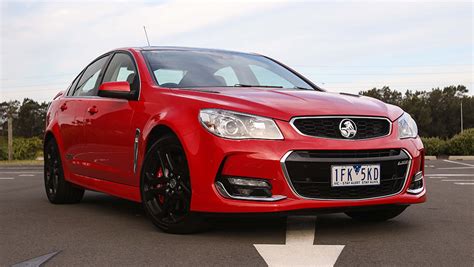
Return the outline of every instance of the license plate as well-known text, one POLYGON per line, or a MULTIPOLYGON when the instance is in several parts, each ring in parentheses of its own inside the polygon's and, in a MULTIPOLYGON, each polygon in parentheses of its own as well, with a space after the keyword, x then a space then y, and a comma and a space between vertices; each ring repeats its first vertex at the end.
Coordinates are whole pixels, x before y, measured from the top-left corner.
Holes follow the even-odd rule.
POLYGON ((355 164, 351 165, 331 165, 331 183, 332 187, 356 186, 373 185, 380 185, 380 164, 355 164))

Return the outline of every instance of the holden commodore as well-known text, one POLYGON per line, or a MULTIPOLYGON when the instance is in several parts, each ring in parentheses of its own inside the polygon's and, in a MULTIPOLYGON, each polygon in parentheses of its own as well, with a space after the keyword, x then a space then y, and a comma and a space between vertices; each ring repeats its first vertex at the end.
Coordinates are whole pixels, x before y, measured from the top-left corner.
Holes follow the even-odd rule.
POLYGON ((424 169, 424 151, 414 120, 400 108, 369 97, 325 91, 292 69, 263 55, 209 49, 170 47, 119 48, 100 56, 82 70, 69 87, 54 98, 47 112, 44 145, 45 164, 44 177, 47 197, 53 204, 76 203, 82 199, 85 190, 93 190, 141 203, 150 219, 158 228, 171 233, 188 233, 202 229, 209 214, 287 214, 293 212, 344 212, 354 219, 368 221, 384 221, 399 215, 410 205, 425 202, 424 169))

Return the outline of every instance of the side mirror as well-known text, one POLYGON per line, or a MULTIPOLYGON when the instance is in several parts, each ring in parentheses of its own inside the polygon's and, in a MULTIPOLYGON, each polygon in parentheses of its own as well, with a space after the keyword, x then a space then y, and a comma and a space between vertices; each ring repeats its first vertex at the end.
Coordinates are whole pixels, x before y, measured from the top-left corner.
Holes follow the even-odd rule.
POLYGON ((98 91, 98 95, 102 97, 116 98, 121 99, 125 99, 130 100, 134 98, 134 94, 131 92, 129 83, 125 81, 119 81, 117 82, 105 82, 100 85, 98 91))

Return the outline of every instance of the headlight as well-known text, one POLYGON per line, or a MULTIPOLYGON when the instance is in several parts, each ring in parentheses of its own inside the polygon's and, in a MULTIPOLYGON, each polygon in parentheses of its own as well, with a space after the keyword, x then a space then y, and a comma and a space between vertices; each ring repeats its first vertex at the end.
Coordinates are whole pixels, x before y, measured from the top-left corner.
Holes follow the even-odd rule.
POLYGON ((400 139, 407 138, 413 138, 417 137, 418 133, 418 129, 416 123, 408 113, 404 113, 398 120, 398 135, 400 139))
POLYGON ((210 132, 220 137, 234 139, 283 139, 283 137, 275 122, 271 119, 266 118, 253 115, 217 109, 204 109, 200 111, 199 118, 202 125, 210 132))

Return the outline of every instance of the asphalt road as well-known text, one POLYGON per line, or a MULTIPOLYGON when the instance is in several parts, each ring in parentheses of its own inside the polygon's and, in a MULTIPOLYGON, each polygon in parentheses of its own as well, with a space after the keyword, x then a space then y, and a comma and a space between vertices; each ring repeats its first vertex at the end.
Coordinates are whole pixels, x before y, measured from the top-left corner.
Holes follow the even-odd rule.
MULTIPOLYGON (((53 252, 60 251, 44 265, 51 266, 117 265, 202 266, 266 266, 265 262, 253 244, 285 244, 286 220, 272 218, 216 219, 215 228, 204 233, 182 236, 165 234, 154 228, 148 220, 139 204, 92 192, 87 192, 82 202, 74 205, 51 205, 44 194, 42 168, 36 167, 0 167, 0 266, 8 266, 53 252)), ((335 266, 429 266, 474 266, 474 161, 451 162, 438 160, 426 162, 428 203, 412 206, 396 219, 382 223, 358 223, 341 214, 317 216, 314 243, 320 245, 345 245, 335 266)))

